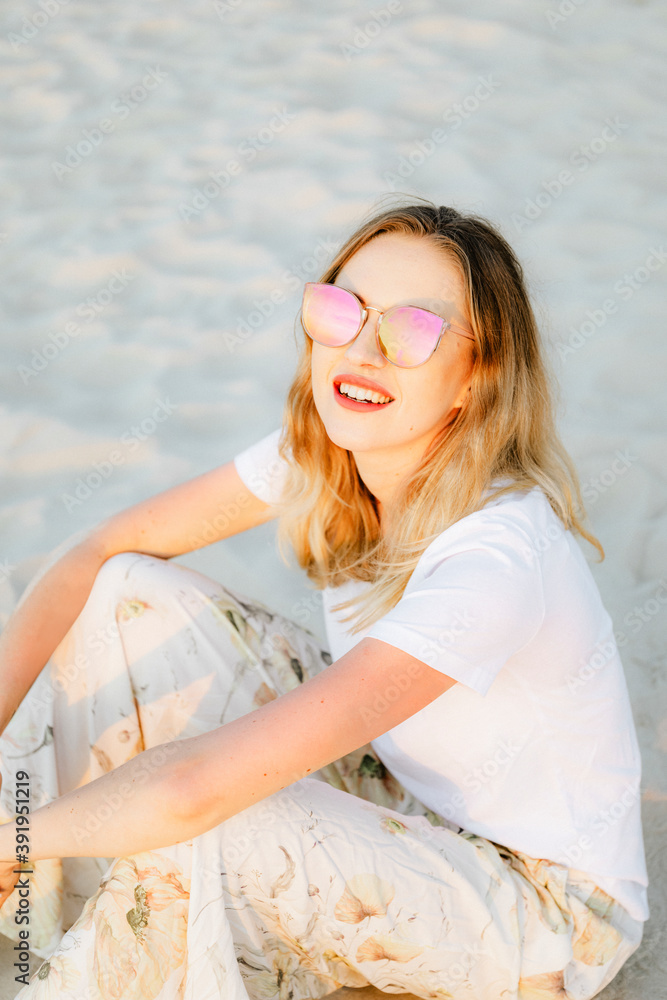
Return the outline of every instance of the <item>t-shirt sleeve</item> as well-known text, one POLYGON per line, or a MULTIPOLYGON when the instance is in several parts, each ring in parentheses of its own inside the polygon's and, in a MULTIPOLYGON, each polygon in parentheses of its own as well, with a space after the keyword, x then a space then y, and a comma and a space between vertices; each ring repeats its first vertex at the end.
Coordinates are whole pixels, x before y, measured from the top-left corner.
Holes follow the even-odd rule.
POLYGON ((253 494, 266 503, 273 504, 280 500, 287 470, 287 464, 277 451, 282 427, 276 430, 236 455, 233 460, 238 474, 246 486, 253 494))
POLYGON ((365 634, 401 649, 483 695, 487 692, 503 665, 532 639, 541 626, 545 614, 540 562, 536 557, 528 535, 508 518, 495 519, 492 514, 480 513, 468 517, 452 527, 426 549, 412 575, 400 600, 383 618, 372 625, 365 634))

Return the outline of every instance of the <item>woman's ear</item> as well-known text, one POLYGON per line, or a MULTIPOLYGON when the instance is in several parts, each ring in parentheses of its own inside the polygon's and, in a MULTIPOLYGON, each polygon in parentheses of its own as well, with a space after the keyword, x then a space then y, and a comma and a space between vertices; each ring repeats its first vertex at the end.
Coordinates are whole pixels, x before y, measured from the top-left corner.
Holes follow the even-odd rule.
POLYGON ((455 408, 460 409, 464 406, 469 397, 469 394, 471 390, 471 386, 469 383, 466 388, 463 389, 460 395, 455 404, 455 408))

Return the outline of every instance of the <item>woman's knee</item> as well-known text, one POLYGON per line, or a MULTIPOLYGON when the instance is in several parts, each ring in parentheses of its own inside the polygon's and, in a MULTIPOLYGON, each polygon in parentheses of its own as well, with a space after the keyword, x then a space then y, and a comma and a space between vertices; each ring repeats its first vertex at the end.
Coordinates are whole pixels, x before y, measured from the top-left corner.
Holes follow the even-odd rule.
POLYGON ((102 589, 106 592, 115 592, 126 589, 130 580, 135 582, 139 576, 156 564, 163 566, 169 566, 167 560, 134 551, 124 551, 111 556, 103 563, 99 569, 93 585, 102 589))
POLYGON ((105 621, 115 618, 116 611, 118 604, 126 599, 131 590, 135 596, 136 589, 136 575, 143 562, 152 558, 136 552, 126 551, 111 556, 100 566, 94 579, 84 608, 75 625, 80 628, 91 620, 103 619, 105 621))

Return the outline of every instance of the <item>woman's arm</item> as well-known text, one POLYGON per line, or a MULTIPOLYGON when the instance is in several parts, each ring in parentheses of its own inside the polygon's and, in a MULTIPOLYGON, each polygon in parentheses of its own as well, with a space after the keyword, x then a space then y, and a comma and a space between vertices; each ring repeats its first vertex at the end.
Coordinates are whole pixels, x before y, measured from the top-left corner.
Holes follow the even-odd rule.
POLYGON ((94 579, 105 557, 96 540, 83 530, 68 539, 52 553, 48 562, 31 581, 0 635, 0 734, 2 733, 33 682, 81 611, 89 595, 94 579))
POLYGON ((30 583, 0 636, 0 734, 4 729, 35 679, 84 607, 97 573, 104 561, 116 553, 131 551, 170 558, 230 536, 275 517, 275 510, 248 491, 231 461, 223 465, 119 512, 92 528, 72 536, 51 554, 49 562, 30 583))
MULTIPOLYGON (((328 668, 294 690, 252 712, 209 733, 152 748, 109 773, 39 809, 29 817, 30 859, 81 856, 124 856, 181 842, 207 831, 233 815, 370 741, 403 721, 444 693, 455 681, 416 658, 378 639, 366 638, 328 668), (390 688, 401 690, 401 699, 391 701, 386 696, 390 688)), ((0 861, 15 858, 15 823, 0 827, 0 861)))

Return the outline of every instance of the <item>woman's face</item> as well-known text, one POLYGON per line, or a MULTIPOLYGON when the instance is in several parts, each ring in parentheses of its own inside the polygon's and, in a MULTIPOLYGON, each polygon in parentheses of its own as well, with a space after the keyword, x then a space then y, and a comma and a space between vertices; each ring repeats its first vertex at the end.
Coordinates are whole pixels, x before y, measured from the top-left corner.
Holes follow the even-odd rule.
MULTIPOLYGON (((377 312, 371 311, 356 339, 343 347, 331 348, 313 342, 311 368, 314 402, 331 442, 358 455, 377 452, 388 463, 397 462, 402 466, 419 461, 436 434, 453 420, 467 395, 473 364, 473 341, 447 330, 432 356, 419 367, 408 369, 391 364, 381 353, 376 340, 377 312), (355 375, 370 381, 380 393, 392 399, 383 405, 351 408, 339 394, 337 382, 355 383, 355 375)), ((403 234, 387 233, 377 236, 357 251, 340 271, 334 283, 355 293, 365 305, 384 311, 395 305, 411 305, 428 309, 470 331, 463 298, 463 281, 457 269, 427 238, 403 234)))

